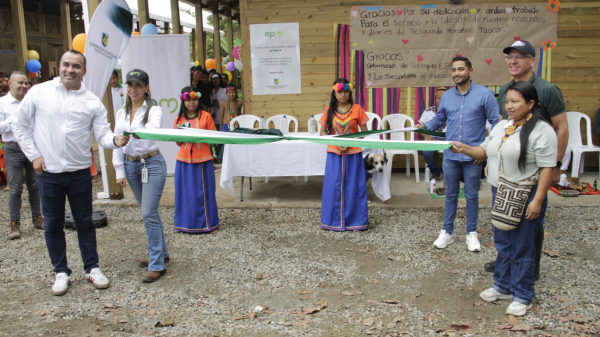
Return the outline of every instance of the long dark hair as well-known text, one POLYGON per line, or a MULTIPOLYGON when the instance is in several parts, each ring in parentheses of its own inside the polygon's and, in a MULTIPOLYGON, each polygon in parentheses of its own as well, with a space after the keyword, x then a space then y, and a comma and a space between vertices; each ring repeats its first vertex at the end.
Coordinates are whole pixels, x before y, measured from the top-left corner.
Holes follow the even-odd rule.
POLYGON ((225 85, 222 77, 220 73, 215 72, 210 74, 209 75, 209 84, 211 89, 211 93, 215 88, 213 84, 212 85, 212 80, 214 76, 218 76, 219 80, 219 88, 224 88, 225 85))
MULTIPOLYGON (((154 106, 151 95, 150 89, 148 88, 147 96, 145 95, 144 94, 144 99, 146 103, 147 107, 145 112, 144 114, 143 123, 144 125, 148 122, 149 114, 150 109, 154 106)), ((132 101, 128 94, 127 96, 126 94, 125 107, 125 118, 128 122, 132 106, 132 101)))
MULTIPOLYGON (((326 130, 326 134, 330 135, 333 129, 333 117, 338 107, 338 102, 335 96, 335 90, 331 90, 331 95, 330 102, 327 114, 326 130)), ((347 79, 343 78, 337 78, 333 83, 333 85, 340 83, 347 84, 349 83, 347 79)), ((352 92, 350 89, 349 94, 348 102, 351 106, 353 103, 352 92)))
POLYGON ((531 111, 532 115, 531 119, 524 124, 521 128, 520 135, 520 152, 518 162, 518 167, 521 172, 525 172, 526 157, 529 137, 539 120, 550 124, 542 114, 543 107, 539 104, 539 100, 537 91, 533 85, 526 81, 521 81, 513 84, 508 87, 508 90, 513 90, 519 92, 526 102, 534 101, 534 105, 531 111))
MULTIPOLYGON (((178 121, 182 116, 186 116, 187 110, 185 106, 185 101, 181 100, 180 109, 177 119, 178 121)), ((186 86, 181 90, 181 94, 185 93, 186 92, 192 92, 192 91, 196 92, 196 90, 191 86, 186 86)), ((196 113, 199 113, 202 109, 202 105, 200 101, 200 97, 198 97, 199 104, 198 105, 196 109, 196 113)))

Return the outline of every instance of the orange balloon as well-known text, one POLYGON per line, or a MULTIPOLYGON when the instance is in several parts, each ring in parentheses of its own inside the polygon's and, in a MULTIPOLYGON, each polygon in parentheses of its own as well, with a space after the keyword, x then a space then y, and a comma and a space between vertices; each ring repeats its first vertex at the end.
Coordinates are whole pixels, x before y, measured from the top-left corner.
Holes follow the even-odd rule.
POLYGON ((29 76, 31 80, 32 79, 36 78, 37 74, 38 73, 35 73, 29 72, 29 76))
POLYGON ((143 35, 139 32, 133 31, 135 32, 132 32, 131 36, 132 34, 132 36, 137 35, 143 35))
POLYGON ((206 69, 216 69, 216 61, 213 59, 208 59, 205 61, 205 65, 206 69))
POLYGON ((87 36, 88 35, 84 33, 80 33, 75 36, 72 41, 73 49, 83 53, 85 52, 85 48, 87 36))

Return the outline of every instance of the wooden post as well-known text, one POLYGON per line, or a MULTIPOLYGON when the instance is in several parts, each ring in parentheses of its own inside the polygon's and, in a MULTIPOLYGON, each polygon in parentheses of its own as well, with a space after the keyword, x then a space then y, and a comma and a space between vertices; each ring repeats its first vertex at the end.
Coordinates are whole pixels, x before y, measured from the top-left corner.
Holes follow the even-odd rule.
POLYGON ((141 33, 141 29, 145 24, 150 23, 150 17, 149 13, 148 0, 138 0, 138 17, 139 27, 138 27, 141 33))
POLYGON ((15 48, 17 52, 17 70, 28 73, 25 64, 28 59, 27 40, 25 24, 23 4, 21 0, 11 0, 12 16, 14 30, 15 36, 15 48))
MULTIPOLYGON (((113 150, 109 149, 103 149, 105 158, 107 164, 106 169, 102 171, 102 174, 106 176, 108 184, 109 195, 110 199, 115 200, 123 199, 123 188, 116 184, 116 173, 113 165, 112 164, 112 158, 113 150)), ((112 99, 112 93, 110 85, 109 83, 104 95, 102 101, 107 111, 107 118, 112 130, 114 130, 115 126, 114 111, 112 99)), ((99 0, 86 0, 88 4, 90 22, 95 11, 99 3, 99 0)))
POLYGON ((171 14, 172 24, 173 34, 182 34, 182 30, 180 26, 181 26, 179 8, 179 1, 177 0, 170 0, 171 8, 171 14))
POLYGON ((199 62, 199 65, 204 66, 206 58, 205 55, 206 50, 205 37, 205 33, 203 29, 203 25, 202 6, 200 2, 195 5, 196 29, 196 47, 195 52, 195 60, 199 62))
POLYGON ((198 60, 195 58, 196 54, 196 32, 195 28, 192 28, 191 34, 192 52, 192 56, 191 54, 192 61, 198 60))
POLYGON ((207 32, 203 32, 203 40, 204 50, 203 55, 204 53, 204 58, 205 60, 208 59, 208 55, 207 40, 207 32))
POLYGON ((213 11, 213 26, 214 30, 213 39, 213 53, 216 64, 216 69, 217 73, 221 73, 222 68, 221 65, 221 58, 220 39, 219 16, 218 6, 213 11))
POLYGON ((242 72, 242 81, 241 85, 243 89, 244 111, 245 114, 252 114, 252 84, 250 50, 250 42, 249 25, 248 20, 245 14, 248 10, 248 4, 249 0, 240 0, 239 4, 240 12, 240 22, 239 28, 242 41, 242 46, 241 51, 242 55, 241 59, 245 69, 242 72))
POLYGON ((60 0, 61 25, 62 28, 61 31, 63 38, 63 50, 72 50, 72 39, 71 20, 71 16, 70 5, 68 0, 60 0))
MULTIPOLYGON (((106 166, 106 170, 102 170, 102 174, 106 174, 108 183, 109 197, 112 200, 119 200, 124 198, 123 191, 122 187, 116 184, 116 172, 112 164, 113 154, 113 150, 108 149, 104 149, 104 154, 107 165, 106 166)), ((115 125, 115 114, 113 106, 112 97, 112 93, 111 89, 110 84, 108 84, 102 101, 106 108, 107 112, 107 118, 112 130, 114 131, 115 125)))
POLYGON ((170 34, 170 23, 168 22, 164 22, 164 34, 170 34))

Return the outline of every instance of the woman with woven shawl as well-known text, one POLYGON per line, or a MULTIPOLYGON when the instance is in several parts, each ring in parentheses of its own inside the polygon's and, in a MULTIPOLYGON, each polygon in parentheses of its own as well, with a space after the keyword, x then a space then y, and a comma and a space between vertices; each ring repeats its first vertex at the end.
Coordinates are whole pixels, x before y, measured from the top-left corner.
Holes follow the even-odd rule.
MULTIPOLYGON (((522 182, 534 176, 539 172, 539 179, 537 185, 533 186, 520 221, 514 230, 502 230, 494 227, 494 241, 498 254, 493 286, 479 294, 484 301, 492 302, 501 299, 513 299, 505 312, 510 315, 523 316, 532 306, 532 299, 535 293, 534 285, 535 261, 535 236, 547 207, 547 192, 551 185, 553 175, 552 170, 556 166, 557 138, 553 129, 547 121, 543 120, 537 92, 534 86, 527 81, 515 82, 509 87, 505 103, 509 119, 499 122, 480 146, 473 147, 457 142, 453 142, 451 152, 463 153, 475 159, 488 159, 488 182, 492 185, 493 199, 502 197, 497 191, 500 174, 522 182), (503 165, 500 171, 500 161, 503 165)), ((506 205, 516 199, 512 197, 506 205)))

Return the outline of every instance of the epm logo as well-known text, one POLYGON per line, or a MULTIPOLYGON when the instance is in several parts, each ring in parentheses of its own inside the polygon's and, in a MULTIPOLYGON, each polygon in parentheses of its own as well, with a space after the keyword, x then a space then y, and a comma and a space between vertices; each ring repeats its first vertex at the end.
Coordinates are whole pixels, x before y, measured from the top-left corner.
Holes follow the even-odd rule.
POLYGON ((283 36, 283 31, 267 31, 266 33, 265 31, 265 36, 271 39, 271 38, 276 37, 282 38, 283 36))
POLYGON ((103 47, 107 47, 109 42, 109 35, 107 33, 103 32, 102 33, 102 43, 103 47))

